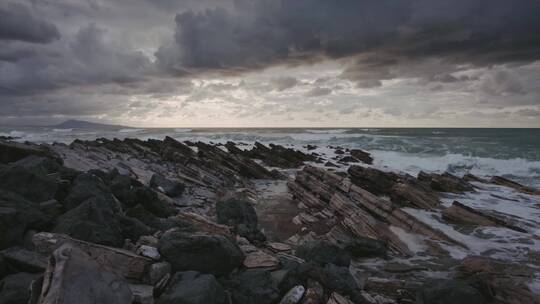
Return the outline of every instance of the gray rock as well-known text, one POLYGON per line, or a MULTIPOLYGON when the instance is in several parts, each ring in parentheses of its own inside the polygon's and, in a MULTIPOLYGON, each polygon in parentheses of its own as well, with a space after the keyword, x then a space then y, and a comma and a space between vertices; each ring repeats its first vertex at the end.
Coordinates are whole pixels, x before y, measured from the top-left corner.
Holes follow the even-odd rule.
POLYGON ((222 287, 218 282, 213 275, 206 274, 202 274, 192 271, 185 272, 179 272, 174 275, 164 292, 157 301, 157 304, 175 304, 179 303, 186 304, 222 304, 226 303, 226 296, 222 287))
POLYGON ((69 244, 65 244, 59 248, 52 254, 50 263, 45 273, 42 292, 39 304, 66 304, 70 303, 87 304, 105 304, 109 303, 122 304, 132 304, 133 297, 128 285, 124 280, 108 270, 104 268, 96 261, 83 251, 69 244))
POLYGON ((232 198, 224 201, 219 201, 216 205, 216 212, 218 220, 218 223, 228 225, 232 227, 234 232, 235 232, 241 236, 246 238, 252 242, 264 242, 266 239, 264 235, 258 230, 258 219, 254 208, 250 202, 246 200, 232 198))
POLYGON ((188 233, 177 231, 167 231, 160 240, 158 248, 162 256, 166 261, 170 262, 174 271, 178 271, 193 270, 205 273, 210 273, 220 275, 228 273, 241 265, 244 259, 244 255, 240 249, 232 240, 227 237, 222 235, 203 233, 188 233))

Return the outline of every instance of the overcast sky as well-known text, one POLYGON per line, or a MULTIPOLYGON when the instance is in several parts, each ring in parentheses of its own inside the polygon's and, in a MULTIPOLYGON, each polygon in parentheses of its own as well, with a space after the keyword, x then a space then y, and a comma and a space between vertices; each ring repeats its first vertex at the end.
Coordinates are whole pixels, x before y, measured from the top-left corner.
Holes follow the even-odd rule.
POLYGON ((399 127, 403 126, 540 127, 540 0, 177 0, 0 0, 0 124, 49 124, 72 118, 150 127, 197 127, 318 126, 399 127))

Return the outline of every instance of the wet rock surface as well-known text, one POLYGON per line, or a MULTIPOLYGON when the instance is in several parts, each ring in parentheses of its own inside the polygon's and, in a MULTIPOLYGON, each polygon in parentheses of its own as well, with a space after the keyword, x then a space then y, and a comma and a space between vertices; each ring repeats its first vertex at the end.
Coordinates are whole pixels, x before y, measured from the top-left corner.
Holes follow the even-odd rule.
POLYGON ((481 178, 469 174, 462 178, 448 173, 420 173, 417 177, 373 167, 373 157, 364 150, 335 147, 335 159, 329 167, 323 153, 311 154, 316 146, 307 146, 302 150, 276 145, 225 143, 180 142, 167 136, 164 140, 107 139, 48 145, 23 144, 0 140, 0 303, 217 303, 222 304, 269 303, 538 303, 539 265, 537 222, 504 212, 507 205, 529 203, 532 214, 538 207, 538 191, 501 177, 481 178), (491 211, 469 197, 487 199, 495 207, 491 211), (509 197, 489 192, 494 188, 509 189, 509 197))

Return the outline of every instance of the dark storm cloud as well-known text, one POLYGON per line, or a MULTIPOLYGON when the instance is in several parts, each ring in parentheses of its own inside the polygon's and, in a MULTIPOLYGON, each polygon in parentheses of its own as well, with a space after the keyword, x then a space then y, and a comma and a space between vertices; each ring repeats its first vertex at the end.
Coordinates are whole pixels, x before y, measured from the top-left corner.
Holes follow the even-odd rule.
POLYGON ((18 3, 11 3, 0 3, 0 40, 14 40, 25 41, 35 43, 48 43, 60 38, 60 33, 54 24, 42 19, 30 10, 25 5, 18 3))
POLYGON ((234 11, 222 9, 213 9, 198 13, 184 12, 176 16, 176 44, 162 47, 156 54, 159 63, 171 70, 202 69, 253 69, 284 62, 295 63, 313 60, 320 56, 338 58, 377 51, 389 60, 385 65, 393 65, 397 61, 410 60, 435 56, 457 63, 468 63, 479 65, 533 60, 540 58, 540 1, 534 0, 511 1, 505 0, 459 0, 455 1, 437 0, 352 0, 324 1, 318 0, 272 1, 258 0, 252 1, 238 0, 234 11))

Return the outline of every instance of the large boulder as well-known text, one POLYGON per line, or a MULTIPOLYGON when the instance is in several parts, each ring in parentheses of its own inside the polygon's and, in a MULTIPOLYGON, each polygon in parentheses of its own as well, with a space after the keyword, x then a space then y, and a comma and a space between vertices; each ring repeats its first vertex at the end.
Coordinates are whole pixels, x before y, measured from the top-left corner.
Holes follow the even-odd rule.
POLYGON ((229 238, 222 235, 203 233, 199 232, 195 233, 189 233, 178 231, 168 231, 162 237, 159 242, 159 250, 163 258, 171 264, 174 271, 178 271, 193 270, 205 273, 220 275, 228 273, 241 265, 244 259, 244 255, 238 246, 229 238))
POLYGON ((110 188, 105 183, 101 177, 93 173, 88 172, 79 175, 74 181, 73 186, 64 201, 64 205, 68 210, 76 208, 89 198, 94 198, 96 197, 112 206, 115 201, 110 188))
POLYGON ((321 241, 313 241, 307 242, 299 246, 296 250, 296 256, 297 256, 309 262, 312 262, 319 265, 323 265, 331 263, 340 266, 349 266, 351 258, 350 254, 348 252, 336 245, 327 241, 321 241))
POLYGON ((37 279, 40 276, 38 274, 22 273, 18 273, 16 274, 8 275, 0 281, 0 304, 28 304, 31 295, 30 287, 33 281, 37 279))
POLYGON ((57 223, 52 232, 63 233, 75 238, 86 241, 99 244, 117 247, 122 247, 124 240, 122 227, 114 209, 115 207, 110 206, 111 201, 105 201, 100 197, 94 197, 87 200, 75 208, 67 212, 57 219, 57 223))
POLYGON ((329 291, 335 291, 348 296, 352 299, 354 303, 363 303, 363 297, 360 289, 354 278, 350 272, 349 267, 340 267, 332 264, 328 264, 323 268, 318 270, 318 281, 329 291))
POLYGON ((476 288, 464 282, 455 280, 448 280, 444 281, 427 284, 416 294, 416 304, 429 304, 433 303, 442 304, 452 304, 456 303, 463 304, 480 304, 487 303, 486 299, 483 296, 476 288))
POLYGON ((280 298, 280 291, 270 272, 268 270, 258 269, 250 269, 234 277, 225 284, 232 290, 232 302, 235 304, 251 303, 268 304, 276 303, 280 298))
POLYGON ((264 242, 266 238, 258 228, 258 219, 254 208, 250 202, 246 200, 236 199, 227 199, 229 200, 219 201, 216 205, 216 210, 218 221, 218 223, 227 225, 233 228, 233 231, 243 237, 244 237, 253 242, 264 242))
POLYGON ((58 188, 58 184, 55 179, 41 172, 37 172, 20 166, 12 165, 0 171, 0 188, 17 193, 29 200, 35 202, 40 202, 50 200, 55 198, 58 188))
POLYGON ((373 163, 373 159, 370 153, 367 152, 359 149, 351 149, 350 152, 351 156, 367 164, 371 164, 373 163))
POLYGON ((52 255, 47 269, 44 275, 43 287, 39 302, 41 304, 66 304, 70 303, 87 304, 104 304, 108 303, 123 304, 131 304, 133 296, 126 281, 112 272, 105 268, 83 251, 69 244, 65 244, 56 250, 52 255))
POLYGON ((179 272, 174 275, 168 284, 164 292, 159 298, 156 303, 159 304, 175 304, 179 303, 186 304, 222 304, 226 303, 226 295, 224 289, 215 278, 212 274, 203 274, 193 271, 188 271, 186 272, 179 272))
POLYGON ((47 228, 50 224, 51 218, 40 210, 38 204, 29 201, 17 194, 8 191, 0 190, 0 249, 2 249, 17 245, 22 245, 25 232, 30 229, 42 230, 47 228))

